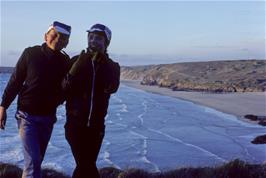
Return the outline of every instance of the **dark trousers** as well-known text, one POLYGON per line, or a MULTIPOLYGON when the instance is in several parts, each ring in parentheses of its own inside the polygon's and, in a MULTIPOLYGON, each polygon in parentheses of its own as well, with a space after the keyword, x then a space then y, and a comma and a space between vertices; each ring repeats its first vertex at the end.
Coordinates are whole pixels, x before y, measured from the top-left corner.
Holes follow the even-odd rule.
POLYGON ((104 135, 105 132, 104 129, 98 129, 87 127, 82 127, 68 123, 65 126, 65 135, 68 142, 70 146, 76 163, 76 167, 73 173, 72 178, 100 178, 98 170, 96 166, 96 161, 100 150, 104 135))

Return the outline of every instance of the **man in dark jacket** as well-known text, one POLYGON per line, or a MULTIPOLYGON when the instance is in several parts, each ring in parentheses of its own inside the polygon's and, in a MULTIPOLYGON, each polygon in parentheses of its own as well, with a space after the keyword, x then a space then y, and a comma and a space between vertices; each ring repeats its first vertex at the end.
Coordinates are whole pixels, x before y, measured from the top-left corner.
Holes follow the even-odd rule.
POLYGON ((66 103, 66 109, 67 121, 65 127, 66 138, 71 147, 72 152, 76 163, 76 167, 73 173, 73 178, 98 178, 99 174, 96 165, 96 161, 98 156, 105 132, 105 128, 104 119, 107 113, 110 95, 116 92, 119 86, 120 74, 120 67, 118 63, 114 62, 108 57, 107 48, 111 39, 111 31, 105 25, 99 24, 94 24, 88 32, 88 47, 86 52, 83 50, 79 56, 73 57, 73 64, 68 74, 63 83, 63 87, 65 90, 67 96, 66 103))
POLYGON ((18 94, 16 118, 18 123, 20 137, 21 137, 23 146, 24 162, 23 178, 41 178, 41 165, 52 132, 53 126, 56 120, 56 109, 62 100, 61 96, 62 92, 61 83, 68 70, 69 58, 64 52, 60 51, 67 46, 71 30, 71 27, 59 22, 54 22, 48 29, 45 35, 45 42, 41 46, 37 46, 26 48, 17 62, 16 67, 11 77, 3 94, 0 109, 0 128, 4 130, 6 119, 6 110, 18 94))

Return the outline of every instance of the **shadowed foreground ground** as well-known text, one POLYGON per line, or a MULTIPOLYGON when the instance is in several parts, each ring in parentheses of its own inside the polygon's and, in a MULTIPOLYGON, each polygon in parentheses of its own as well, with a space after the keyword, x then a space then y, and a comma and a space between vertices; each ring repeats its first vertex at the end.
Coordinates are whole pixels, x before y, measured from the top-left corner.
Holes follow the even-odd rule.
MULTIPOLYGON (((157 173, 150 173, 144 170, 138 169, 133 169, 121 170, 114 168, 108 167, 100 169, 101 178, 266 178, 266 164, 256 165, 252 165, 239 160, 235 160, 221 166, 212 168, 208 167, 200 168, 178 168, 178 169, 165 172, 157 173)), ((0 163, 0 178, 20 178, 22 173, 21 169, 14 165, 4 163, 0 163)), ((54 170, 48 169, 42 169, 43 178, 71 178, 68 176, 63 173, 58 172, 54 170)))

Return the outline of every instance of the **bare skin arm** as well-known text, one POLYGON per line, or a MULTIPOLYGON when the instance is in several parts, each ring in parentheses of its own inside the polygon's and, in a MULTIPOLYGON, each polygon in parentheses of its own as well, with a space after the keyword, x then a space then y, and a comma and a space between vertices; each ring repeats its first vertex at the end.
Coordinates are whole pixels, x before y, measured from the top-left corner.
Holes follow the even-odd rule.
POLYGON ((2 106, 0 106, 0 129, 4 129, 3 130, 5 129, 6 117, 7 117, 6 113, 6 109, 2 106))

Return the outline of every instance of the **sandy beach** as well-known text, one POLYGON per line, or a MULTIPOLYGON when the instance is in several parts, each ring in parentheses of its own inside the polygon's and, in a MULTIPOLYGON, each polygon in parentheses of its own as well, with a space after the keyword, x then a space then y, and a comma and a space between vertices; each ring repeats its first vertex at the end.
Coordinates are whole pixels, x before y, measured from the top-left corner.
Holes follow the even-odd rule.
POLYGON ((190 101, 194 103, 210 107, 222 112, 234 115, 238 117, 243 119, 243 116, 249 114, 261 116, 266 116, 266 92, 256 92, 234 93, 208 93, 198 92, 176 91, 172 91, 171 89, 158 87, 159 86, 154 86, 140 85, 140 81, 132 80, 122 80, 121 83, 128 86, 139 89, 158 94, 174 97, 181 99, 190 101))

